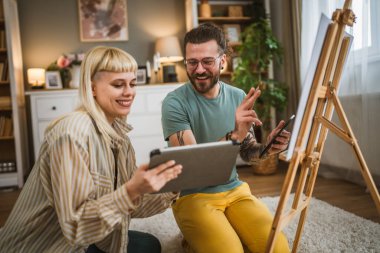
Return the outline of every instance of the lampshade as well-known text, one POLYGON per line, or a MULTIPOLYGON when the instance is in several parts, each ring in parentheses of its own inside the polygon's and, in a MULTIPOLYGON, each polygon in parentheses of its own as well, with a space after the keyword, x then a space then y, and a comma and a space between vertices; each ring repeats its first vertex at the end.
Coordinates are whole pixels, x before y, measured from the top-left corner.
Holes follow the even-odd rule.
POLYGON ((41 68, 29 68, 27 71, 28 83, 34 87, 41 87, 45 82, 45 69, 41 68))
POLYGON ((160 58, 160 62, 163 63, 168 63, 182 61, 183 57, 180 45, 179 40, 176 36, 167 36, 169 37, 164 37, 157 39, 155 46, 156 48, 156 52, 159 52, 160 58))

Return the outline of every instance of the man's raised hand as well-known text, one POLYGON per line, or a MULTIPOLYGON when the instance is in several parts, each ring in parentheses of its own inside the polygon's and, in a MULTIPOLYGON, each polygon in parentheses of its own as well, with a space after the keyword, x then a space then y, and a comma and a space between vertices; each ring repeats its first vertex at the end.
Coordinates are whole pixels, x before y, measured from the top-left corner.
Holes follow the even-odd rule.
POLYGON ((243 141, 252 125, 253 124, 258 125, 262 125, 262 122, 258 118, 256 113, 253 109, 254 103, 255 105, 256 99, 261 95, 261 91, 252 87, 237 109, 235 115, 235 128, 232 134, 232 139, 235 139, 241 142, 243 141))

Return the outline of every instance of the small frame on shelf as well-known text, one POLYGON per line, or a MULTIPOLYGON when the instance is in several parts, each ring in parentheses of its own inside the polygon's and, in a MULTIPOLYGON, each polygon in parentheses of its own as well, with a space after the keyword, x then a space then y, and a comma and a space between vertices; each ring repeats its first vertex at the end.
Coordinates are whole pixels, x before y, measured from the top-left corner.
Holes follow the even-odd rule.
POLYGON ((235 71, 241 60, 241 58, 237 56, 235 57, 233 57, 232 60, 232 70, 235 71))
POLYGON ((62 82, 61 78, 60 73, 59 71, 46 71, 45 86, 46 89, 62 89, 62 82))
POLYGON ((223 26, 223 30, 227 39, 229 43, 239 43, 240 41, 240 35, 241 29, 239 24, 224 24, 223 26))
POLYGON ((136 84, 138 85, 142 85, 147 83, 147 67, 145 66, 139 66, 137 70, 136 77, 136 84))

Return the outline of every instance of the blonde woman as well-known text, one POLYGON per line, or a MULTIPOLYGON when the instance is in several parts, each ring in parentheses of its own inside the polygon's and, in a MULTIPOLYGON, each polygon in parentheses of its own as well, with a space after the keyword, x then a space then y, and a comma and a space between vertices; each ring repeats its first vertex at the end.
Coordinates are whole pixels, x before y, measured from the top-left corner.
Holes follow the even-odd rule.
POLYGON ((128 231, 130 219, 136 217, 146 217, 164 211, 178 195, 172 193, 162 194, 147 194, 157 191, 181 172, 182 167, 173 161, 169 161, 151 170, 146 164, 136 167, 134 151, 127 133, 133 129, 126 122, 126 117, 129 113, 136 94, 135 86, 137 64, 133 57, 120 49, 109 47, 95 47, 87 53, 81 67, 81 79, 79 95, 81 100, 81 106, 74 112, 60 118, 48 125, 38 158, 26 183, 5 225, 0 232, 0 247, 3 252, 137 252, 160 252, 160 245, 157 239, 151 235, 135 231, 128 231))

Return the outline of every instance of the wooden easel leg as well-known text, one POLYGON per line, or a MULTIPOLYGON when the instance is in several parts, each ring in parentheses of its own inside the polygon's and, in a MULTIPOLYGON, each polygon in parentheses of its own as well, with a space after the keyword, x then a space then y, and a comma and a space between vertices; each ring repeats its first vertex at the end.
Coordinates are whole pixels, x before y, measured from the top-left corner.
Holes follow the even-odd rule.
POLYGON ((380 196, 369 170, 356 139, 348 121, 340 101, 335 92, 332 95, 333 102, 338 116, 341 122, 343 127, 346 131, 351 140, 351 144, 360 165, 362 175, 364 179, 374 201, 379 214, 380 214, 380 196))
POLYGON ((292 207, 293 209, 297 209, 299 204, 300 199, 302 195, 303 191, 305 185, 307 180, 307 176, 309 172, 309 167, 306 165, 302 165, 301 172, 298 178, 298 185, 294 194, 294 198, 292 207))
POLYGON ((288 201, 290 192, 293 185, 295 176, 298 168, 300 158, 300 154, 297 153, 290 164, 285 179, 281 192, 277 209, 274 218, 272 225, 272 228, 269 235, 266 248, 266 253, 272 253, 274 246, 274 242, 276 241, 277 237, 281 230, 282 223, 281 219, 285 206, 288 201))
POLYGON ((292 252, 294 253, 297 252, 298 247, 305 222, 306 217, 308 209, 314 188, 318 172, 319 164, 319 160, 314 160, 315 163, 311 164, 311 174, 308 180, 306 192, 305 192, 307 204, 302 211, 299 220, 296 233, 295 238, 293 242, 292 252))
POLYGON ((300 240, 304 225, 308 208, 308 205, 301 213, 298 224, 296 233, 295 238, 293 242, 292 249, 292 253, 298 252, 297 251, 300 240))

